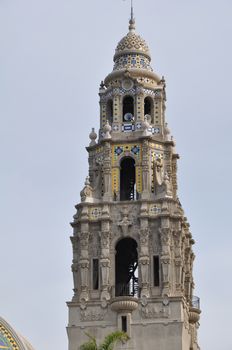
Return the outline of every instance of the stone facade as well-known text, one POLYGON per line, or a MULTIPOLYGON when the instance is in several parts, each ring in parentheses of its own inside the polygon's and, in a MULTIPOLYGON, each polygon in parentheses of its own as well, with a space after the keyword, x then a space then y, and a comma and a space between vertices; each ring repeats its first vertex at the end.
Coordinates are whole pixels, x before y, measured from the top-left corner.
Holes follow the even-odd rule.
POLYGON ((177 195, 177 162, 178 156, 165 119, 165 80, 153 72, 150 64, 151 58, 147 44, 135 31, 134 19, 130 18, 129 32, 118 44, 114 58, 114 69, 101 84, 99 92, 100 100, 100 128, 98 136, 93 129, 90 135, 90 144, 87 148, 89 156, 89 175, 81 192, 81 203, 76 206, 77 211, 72 224, 74 234, 71 238, 73 249, 73 261, 72 268, 74 283, 74 295, 72 301, 68 302, 69 312, 69 323, 67 328, 69 340, 69 350, 77 350, 82 343, 86 341, 86 332, 94 336, 100 341, 109 333, 118 329, 127 331, 130 337, 128 343, 118 345, 117 349, 150 350, 198 350, 197 331, 200 311, 198 299, 193 297, 194 282, 192 273, 194 257, 192 246, 194 244, 187 220, 177 195))

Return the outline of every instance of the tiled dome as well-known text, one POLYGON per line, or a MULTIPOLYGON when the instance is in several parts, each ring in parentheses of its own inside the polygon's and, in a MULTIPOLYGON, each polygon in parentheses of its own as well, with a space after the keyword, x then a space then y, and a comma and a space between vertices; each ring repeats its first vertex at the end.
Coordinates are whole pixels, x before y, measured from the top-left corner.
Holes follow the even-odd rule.
POLYGON ((118 43, 115 54, 118 56, 119 55, 124 54, 130 52, 142 53, 146 55, 150 56, 149 49, 147 44, 143 38, 137 34, 133 32, 130 31, 126 36, 122 38, 120 42, 118 43))
POLYGON ((131 69, 135 68, 138 69, 144 69, 152 71, 150 64, 151 59, 150 55, 149 48, 145 40, 139 35, 135 31, 135 22, 132 18, 129 23, 129 30, 128 34, 121 39, 116 48, 114 58, 114 70, 131 69))
POLYGON ((0 349, 13 350, 33 350, 33 348, 29 342, 22 336, 13 329, 4 319, 0 317, 0 349))

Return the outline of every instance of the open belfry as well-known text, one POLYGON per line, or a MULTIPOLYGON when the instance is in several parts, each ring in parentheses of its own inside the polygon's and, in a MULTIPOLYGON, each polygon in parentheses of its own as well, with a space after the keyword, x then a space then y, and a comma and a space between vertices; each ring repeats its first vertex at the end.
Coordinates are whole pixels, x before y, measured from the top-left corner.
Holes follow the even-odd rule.
POLYGON ((106 335, 117 330, 126 331, 130 338, 128 342, 117 344, 116 349, 147 350, 198 350, 197 332, 200 313, 199 298, 193 296, 194 283, 193 278, 193 268, 194 254, 192 248, 194 243, 189 226, 177 194, 177 161, 179 157, 166 122, 165 113, 166 94, 164 78, 160 78, 152 69, 149 49, 146 43, 135 31, 135 22, 132 10, 128 33, 118 44, 115 52, 113 70, 100 85, 100 127, 98 136, 93 129, 90 135, 90 143, 87 149, 89 157, 89 175, 81 192, 81 203, 75 206, 77 210, 72 223, 73 234, 71 238, 73 249, 73 259, 72 268, 74 284, 74 293, 72 301, 68 302, 69 312, 68 334, 69 342, 69 350, 78 350, 81 344, 88 340, 86 333, 96 338, 98 342, 103 340, 106 335))

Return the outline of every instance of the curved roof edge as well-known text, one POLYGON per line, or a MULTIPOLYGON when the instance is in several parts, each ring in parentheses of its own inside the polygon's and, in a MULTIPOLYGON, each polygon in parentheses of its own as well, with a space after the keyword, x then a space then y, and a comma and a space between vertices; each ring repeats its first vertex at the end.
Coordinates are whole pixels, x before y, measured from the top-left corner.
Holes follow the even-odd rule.
POLYGON ((17 350, 34 350, 34 349, 30 343, 26 339, 13 329, 13 328, 6 320, 1 317, 0 318, 0 324, 9 334, 12 337, 18 348, 17 350))

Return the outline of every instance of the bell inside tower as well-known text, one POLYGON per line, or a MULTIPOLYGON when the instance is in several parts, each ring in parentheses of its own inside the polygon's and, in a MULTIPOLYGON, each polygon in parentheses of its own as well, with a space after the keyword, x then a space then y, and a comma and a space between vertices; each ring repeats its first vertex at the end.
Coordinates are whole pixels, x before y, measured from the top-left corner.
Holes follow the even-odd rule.
POLYGON ((117 243, 116 248, 116 269, 115 273, 116 277, 115 294, 117 296, 138 296, 138 261, 137 244, 135 240, 131 238, 124 238, 117 243))
POLYGON ((154 112, 154 108, 153 101, 150 97, 146 97, 144 100, 144 115, 146 115, 147 116, 149 120, 148 121, 152 123, 154 123, 153 116, 154 112))
POLYGON ((127 157, 122 159, 120 169, 120 199, 121 201, 128 200, 134 200, 136 197, 136 191, 135 170, 135 163, 134 159, 130 157, 127 157))
POLYGON ((123 100, 123 121, 125 122, 129 122, 133 120, 134 116, 134 101, 133 97, 129 96, 125 96, 123 100))

